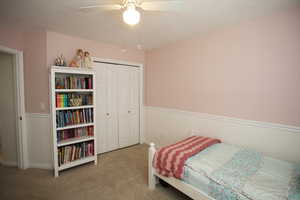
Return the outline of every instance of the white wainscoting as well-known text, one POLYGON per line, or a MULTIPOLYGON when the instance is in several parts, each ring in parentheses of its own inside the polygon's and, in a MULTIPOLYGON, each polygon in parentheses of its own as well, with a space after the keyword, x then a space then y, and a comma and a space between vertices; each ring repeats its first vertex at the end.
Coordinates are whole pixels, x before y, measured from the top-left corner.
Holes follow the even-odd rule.
MULTIPOLYGON (((300 127, 287 126, 279 124, 260 122, 226 117, 206 114, 189 112, 180 110, 146 106, 144 114, 146 119, 144 123, 146 135, 145 142, 153 142, 160 146, 172 143, 189 135, 191 131, 199 132, 203 135, 222 139, 223 142, 248 147, 264 153, 273 157, 294 162, 300 163, 300 127)), ((29 168, 53 169, 52 152, 52 141, 50 123, 50 114, 26 113, 26 120, 28 139, 28 150, 29 168)))
POLYGON ((53 169, 52 146, 52 139, 50 123, 50 114, 30 113, 26 113, 26 119, 28 148, 28 158, 29 168, 30 168, 53 169))
POLYGON ((206 136, 219 138, 226 143, 242 146, 251 148, 264 153, 269 156, 293 162, 300 163, 300 127, 289 126, 278 124, 254 121, 207 114, 190 112, 186 111, 156 107, 145 107, 146 123, 146 142, 148 143, 153 142, 159 146, 170 144, 187 136, 193 131, 197 132, 202 135, 206 136))

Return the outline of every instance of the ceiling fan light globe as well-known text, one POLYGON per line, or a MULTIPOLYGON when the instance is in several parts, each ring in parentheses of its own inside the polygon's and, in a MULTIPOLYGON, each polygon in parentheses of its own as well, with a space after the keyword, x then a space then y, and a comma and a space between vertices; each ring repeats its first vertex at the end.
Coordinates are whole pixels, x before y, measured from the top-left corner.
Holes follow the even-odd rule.
POLYGON ((123 18, 124 22, 130 25, 135 25, 139 23, 140 19, 140 13, 134 8, 128 7, 123 13, 123 18))

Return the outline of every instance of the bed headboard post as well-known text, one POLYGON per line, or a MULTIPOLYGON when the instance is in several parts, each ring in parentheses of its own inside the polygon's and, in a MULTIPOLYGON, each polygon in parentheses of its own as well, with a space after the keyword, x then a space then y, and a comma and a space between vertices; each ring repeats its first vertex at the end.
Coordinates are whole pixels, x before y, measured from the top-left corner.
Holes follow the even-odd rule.
POLYGON ((155 169, 154 169, 152 164, 153 162, 154 156, 156 152, 155 144, 154 143, 150 143, 150 145, 148 153, 149 153, 148 158, 148 185, 149 189, 155 189, 155 184, 156 186, 157 179, 155 175, 155 169))

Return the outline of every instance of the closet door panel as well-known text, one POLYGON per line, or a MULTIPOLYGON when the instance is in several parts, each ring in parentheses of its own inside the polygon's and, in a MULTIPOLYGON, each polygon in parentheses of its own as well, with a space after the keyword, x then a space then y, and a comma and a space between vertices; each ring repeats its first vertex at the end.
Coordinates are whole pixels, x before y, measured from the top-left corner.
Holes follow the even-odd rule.
POLYGON ((117 71, 114 66, 107 66, 107 114, 108 112, 107 119, 107 130, 106 151, 111 151, 119 148, 118 126, 118 112, 117 107, 118 109, 117 102, 117 71))
POLYGON ((139 69, 135 68, 131 68, 130 71, 130 116, 129 114, 130 120, 130 142, 131 144, 135 144, 139 143, 140 131, 139 123, 140 119, 139 110, 140 103, 139 88, 139 79, 140 74, 139 73, 139 69))
POLYGON ((129 116, 130 112, 129 108, 130 102, 130 72, 127 67, 118 68, 118 112, 119 120, 118 118, 119 139, 119 146, 120 148, 125 147, 131 145, 130 140, 131 142, 130 123, 130 118, 129 116))
POLYGON ((106 135, 107 129, 107 114, 106 116, 107 110, 107 75, 105 66, 102 65, 104 64, 97 64, 95 68, 96 74, 96 89, 97 87, 96 94, 96 98, 97 102, 96 103, 97 107, 96 110, 96 114, 97 118, 95 124, 96 122, 97 129, 95 135, 96 133, 97 141, 97 154, 102 153, 106 151, 107 147, 107 133, 106 135))

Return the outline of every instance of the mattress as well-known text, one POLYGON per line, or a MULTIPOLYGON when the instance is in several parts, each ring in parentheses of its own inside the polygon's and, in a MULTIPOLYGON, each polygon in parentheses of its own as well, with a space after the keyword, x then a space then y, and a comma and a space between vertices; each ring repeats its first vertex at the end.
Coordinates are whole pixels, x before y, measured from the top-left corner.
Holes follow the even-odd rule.
POLYGON ((300 166, 288 162, 275 159, 265 156, 260 153, 247 149, 231 145, 220 143, 209 147, 188 159, 185 164, 184 169, 183 181, 192 185, 216 200, 225 200, 229 199, 248 200, 300 200, 300 166))

